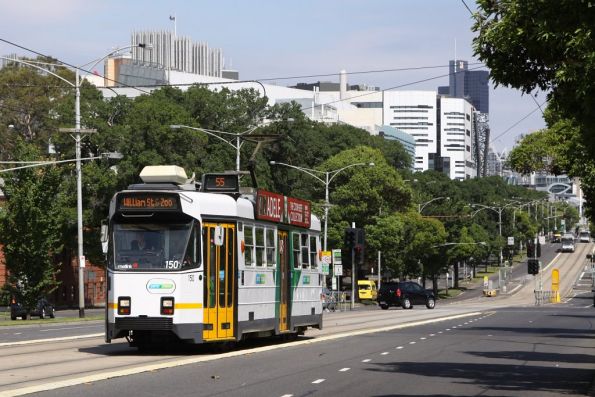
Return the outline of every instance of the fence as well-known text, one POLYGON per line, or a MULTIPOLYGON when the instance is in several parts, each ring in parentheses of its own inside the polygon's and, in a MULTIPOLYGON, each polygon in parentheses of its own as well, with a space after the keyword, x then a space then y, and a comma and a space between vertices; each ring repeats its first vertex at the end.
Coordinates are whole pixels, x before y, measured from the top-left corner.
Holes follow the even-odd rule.
POLYGON ((546 290, 538 291, 540 290, 536 290, 534 291, 535 297, 535 305, 538 305, 537 306, 549 303, 560 303, 560 296, 559 291, 546 290))

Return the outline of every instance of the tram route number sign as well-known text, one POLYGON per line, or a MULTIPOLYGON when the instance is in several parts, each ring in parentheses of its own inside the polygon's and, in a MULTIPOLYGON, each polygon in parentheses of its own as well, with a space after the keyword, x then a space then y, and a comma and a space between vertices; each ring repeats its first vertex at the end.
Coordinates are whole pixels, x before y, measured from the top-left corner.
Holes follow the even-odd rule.
POLYGON ((202 184, 202 190, 206 192, 216 192, 235 193, 239 192, 239 180, 237 174, 204 174, 202 184))
POLYGON ((119 210, 127 211, 132 210, 178 210, 180 206, 177 195, 158 193, 133 193, 131 194, 120 194, 117 201, 119 210))

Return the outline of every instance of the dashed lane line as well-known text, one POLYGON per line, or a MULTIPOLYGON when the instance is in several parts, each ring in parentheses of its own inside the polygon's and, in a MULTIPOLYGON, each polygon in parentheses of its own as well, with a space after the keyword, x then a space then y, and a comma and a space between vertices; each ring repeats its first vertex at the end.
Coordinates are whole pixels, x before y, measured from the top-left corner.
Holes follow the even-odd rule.
POLYGON ((325 381, 327 379, 318 379, 314 381, 313 380, 312 384, 319 384, 325 381))
MULTIPOLYGON (((152 364, 83 376, 44 384, 25 387, 18 389, 2 391, 0 397, 11 397, 51 390, 114 378, 121 377, 158 370, 217 360, 224 358, 235 357, 281 349, 295 348, 296 346, 313 344, 342 338, 390 331, 463 318, 476 316, 482 313, 477 311, 467 313, 411 322, 407 323, 382 327, 374 329, 359 330, 336 334, 323 336, 311 339, 299 341, 282 345, 271 345, 245 350, 229 352, 217 355, 183 358, 178 360, 152 364)), ((9 343, 8 346, 19 344, 40 343, 40 340, 9 343)), ((75 337, 75 339, 104 336, 102 333, 75 337)), ((53 338, 45 341, 56 341, 62 338, 53 338)), ((61 340, 73 339, 73 337, 66 337, 61 340)), ((8 345, 7 344, 0 344, 0 347, 8 345)))

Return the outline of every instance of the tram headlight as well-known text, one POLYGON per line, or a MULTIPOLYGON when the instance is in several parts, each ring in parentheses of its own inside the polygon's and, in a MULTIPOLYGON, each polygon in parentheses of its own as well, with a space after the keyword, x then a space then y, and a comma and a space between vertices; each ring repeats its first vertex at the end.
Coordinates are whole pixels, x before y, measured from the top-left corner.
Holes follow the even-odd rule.
POLYGON ((118 300, 118 314, 121 315, 130 315, 131 313, 131 298, 129 297, 119 297, 118 300))
POLYGON ((174 313, 174 298, 172 297, 162 297, 161 300, 161 304, 160 311, 161 315, 173 315, 174 313))

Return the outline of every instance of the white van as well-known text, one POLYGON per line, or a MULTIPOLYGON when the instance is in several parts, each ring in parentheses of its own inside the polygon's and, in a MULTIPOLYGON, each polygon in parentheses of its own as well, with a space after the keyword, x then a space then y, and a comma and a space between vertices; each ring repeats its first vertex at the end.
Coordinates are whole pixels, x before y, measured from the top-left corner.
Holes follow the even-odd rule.
POLYGON ((579 240, 582 244, 582 242, 589 243, 590 241, 590 232, 588 231, 581 231, 579 234, 579 240))

